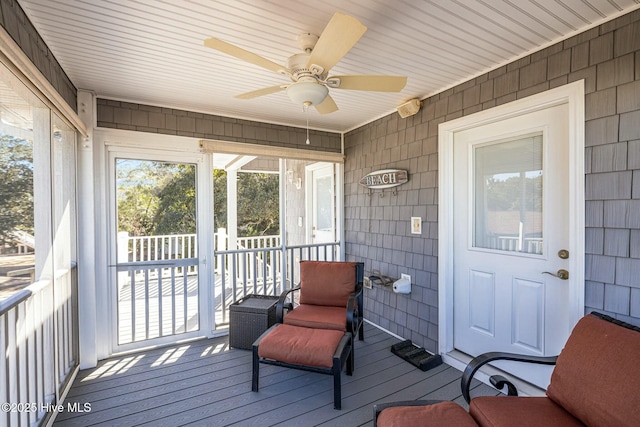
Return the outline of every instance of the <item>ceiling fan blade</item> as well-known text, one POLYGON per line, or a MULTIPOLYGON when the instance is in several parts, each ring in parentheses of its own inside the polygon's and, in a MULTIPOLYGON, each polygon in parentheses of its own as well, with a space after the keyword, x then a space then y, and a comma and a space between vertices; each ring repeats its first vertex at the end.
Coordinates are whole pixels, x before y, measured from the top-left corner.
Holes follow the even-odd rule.
POLYGON ((281 91, 283 91, 289 85, 283 84, 280 85, 272 86, 240 94, 234 96, 235 98, 240 99, 250 99, 262 96, 267 95, 281 91))
POLYGON ((344 75, 342 76, 332 76, 327 79, 327 84, 330 88, 334 88, 352 90, 390 92, 399 92, 405 87, 407 80, 406 76, 367 75, 344 75))
POLYGON ((325 73, 333 67, 356 43, 366 31, 367 27, 351 16, 336 12, 331 19, 325 28, 312 51, 307 64, 307 68, 316 65, 322 67, 325 73))
POLYGON ((321 114, 326 114, 334 112, 338 110, 338 108, 335 102, 332 97, 328 95, 323 102, 315 106, 317 111, 321 114))
POLYGON ((261 56, 216 38, 211 37, 204 40, 204 45, 208 47, 261 67, 278 73, 288 73, 288 69, 285 67, 269 60, 261 56))

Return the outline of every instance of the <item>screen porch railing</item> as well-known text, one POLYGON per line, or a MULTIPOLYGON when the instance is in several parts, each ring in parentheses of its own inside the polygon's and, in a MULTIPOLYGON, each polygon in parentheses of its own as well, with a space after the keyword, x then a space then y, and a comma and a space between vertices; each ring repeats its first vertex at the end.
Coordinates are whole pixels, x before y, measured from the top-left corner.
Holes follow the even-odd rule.
POLYGON ((3 406, 0 412, 0 426, 32 426, 44 424, 53 414, 53 409, 59 402, 78 366, 79 359, 77 304, 77 270, 75 264, 56 271, 53 279, 41 280, 19 291, 0 302, 0 348, 4 351, 5 361, 0 366, 0 402, 3 406))
MULTIPOLYGON (((289 246, 283 245, 280 236, 238 237, 235 243, 235 249, 229 249, 228 237, 222 228, 214 237, 215 250, 214 255, 214 274, 216 322, 219 325, 228 323, 229 306, 249 294, 276 295, 298 282, 298 261, 303 260, 327 260, 331 261, 339 259, 339 242, 289 246)), ((119 236, 118 262, 124 266, 117 271, 128 276, 121 283, 140 282, 139 289, 147 289, 149 281, 158 280, 158 274, 168 275, 172 273, 179 277, 184 277, 186 291, 187 278, 198 274, 198 261, 182 266, 176 264, 174 269, 158 268, 158 264, 171 260, 181 260, 198 259, 196 234, 190 234, 129 237, 122 232, 119 236)))
MULTIPOLYGON (((0 403, 15 404, 0 413, 0 425, 42 425, 50 417, 52 406, 58 403, 77 369, 79 361, 78 324, 78 287, 76 265, 57 271, 52 280, 39 281, 0 302, 0 347, 4 350, 5 360, 0 367, 0 403)), ((339 260, 339 242, 292 246, 283 245, 278 236, 238 239, 238 249, 215 251, 215 269, 216 325, 228 324, 229 305, 249 294, 276 295, 299 282, 298 261, 303 260, 339 260)), ((127 243, 127 248, 141 248, 135 259, 141 263, 138 268, 128 270, 142 273, 143 284, 150 279, 150 273, 165 270, 154 266, 144 257, 151 257, 157 262, 167 262, 162 258, 180 260, 197 259, 197 252, 189 252, 190 248, 197 248, 195 236, 180 236, 162 239, 155 236, 144 243, 140 237, 127 243)), ((183 277, 197 277, 197 263, 178 262, 185 269, 181 273, 183 277)))

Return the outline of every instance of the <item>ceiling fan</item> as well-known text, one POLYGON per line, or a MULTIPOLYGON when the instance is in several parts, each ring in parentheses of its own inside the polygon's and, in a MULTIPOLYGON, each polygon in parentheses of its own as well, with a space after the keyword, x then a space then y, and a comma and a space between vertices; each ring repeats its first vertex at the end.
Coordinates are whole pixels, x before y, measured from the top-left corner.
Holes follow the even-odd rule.
POLYGON ((289 97, 296 103, 302 105, 305 110, 310 106, 314 106, 321 115, 339 110, 336 104, 329 94, 329 88, 367 91, 400 92, 406 84, 407 78, 403 76, 369 75, 341 75, 329 76, 328 72, 355 44, 368 29, 356 19, 343 13, 336 12, 319 37, 312 34, 301 34, 298 38, 299 46, 304 51, 288 58, 286 67, 271 61, 263 57, 216 38, 208 38, 203 42, 206 46, 253 64, 289 77, 293 83, 276 85, 236 95, 240 99, 250 99, 286 90, 289 97))

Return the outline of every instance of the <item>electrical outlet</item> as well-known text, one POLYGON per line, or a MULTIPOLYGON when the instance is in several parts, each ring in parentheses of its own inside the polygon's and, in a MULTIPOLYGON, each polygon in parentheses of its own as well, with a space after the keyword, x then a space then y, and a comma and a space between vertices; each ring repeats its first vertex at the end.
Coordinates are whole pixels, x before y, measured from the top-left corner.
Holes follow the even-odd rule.
POLYGON ((401 274, 401 278, 403 279, 407 279, 411 284, 411 276, 408 274, 401 274))
POLYGON ((372 284, 369 278, 365 276, 363 282, 363 284, 364 288, 371 289, 372 289, 372 284))

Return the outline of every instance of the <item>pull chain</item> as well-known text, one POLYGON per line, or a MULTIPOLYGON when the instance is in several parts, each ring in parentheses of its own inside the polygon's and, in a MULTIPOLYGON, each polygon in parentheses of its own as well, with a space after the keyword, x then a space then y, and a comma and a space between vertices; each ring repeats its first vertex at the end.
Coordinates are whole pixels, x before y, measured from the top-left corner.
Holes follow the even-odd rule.
POLYGON ((309 102, 305 102, 303 105, 303 112, 305 113, 306 121, 306 144, 308 145, 310 144, 309 135, 309 123, 308 112, 309 106, 312 104, 309 102))

